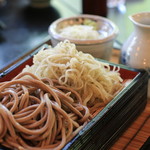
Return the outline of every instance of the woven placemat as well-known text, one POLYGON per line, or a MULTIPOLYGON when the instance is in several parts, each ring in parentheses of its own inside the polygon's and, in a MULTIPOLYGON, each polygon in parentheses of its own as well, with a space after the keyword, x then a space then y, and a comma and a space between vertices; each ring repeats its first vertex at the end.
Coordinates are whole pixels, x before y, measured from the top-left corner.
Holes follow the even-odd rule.
POLYGON ((111 150, 139 150, 145 142, 150 136, 150 100, 148 100, 146 107, 142 113, 131 125, 122 135, 115 143, 110 149, 111 150))

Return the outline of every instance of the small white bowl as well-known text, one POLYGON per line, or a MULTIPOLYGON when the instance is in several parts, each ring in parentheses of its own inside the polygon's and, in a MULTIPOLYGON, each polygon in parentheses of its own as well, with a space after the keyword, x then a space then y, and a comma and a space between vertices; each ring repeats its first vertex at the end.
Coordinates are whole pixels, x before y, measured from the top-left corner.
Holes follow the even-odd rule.
POLYGON ((97 58, 105 59, 106 60, 110 60, 110 59, 112 52, 114 41, 116 37, 118 34, 118 27, 110 20, 104 17, 94 15, 82 14, 84 15, 73 16, 75 17, 62 18, 58 19, 52 23, 49 27, 48 31, 51 39, 52 46, 56 46, 60 41, 69 40, 70 42, 75 44, 78 51, 83 51, 84 53, 88 53, 92 55, 97 58), (92 40, 88 40, 82 39, 84 40, 72 39, 66 38, 60 35, 60 30, 65 27, 77 24, 83 24, 83 21, 86 19, 90 19, 90 20, 95 22, 97 26, 97 31, 104 36, 103 38, 92 40))

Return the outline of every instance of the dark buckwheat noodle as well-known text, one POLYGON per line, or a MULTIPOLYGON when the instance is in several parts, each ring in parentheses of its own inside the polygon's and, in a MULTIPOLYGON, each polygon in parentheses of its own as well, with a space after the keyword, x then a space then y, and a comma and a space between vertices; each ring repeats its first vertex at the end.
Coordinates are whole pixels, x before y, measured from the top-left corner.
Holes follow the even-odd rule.
POLYGON ((11 149, 24 150, 59 150, 63 148, 66 144, 70 140, 86 125, 91 118, 91 116, 88 108, 82 104, 81 96, 74 90, 68 87, 63 86, 58 84, 57 80, 53 80, 46 78, 40 79, 31 73, 27 72, 23 72, 10 81, 0 83, 0 144, 6 147, 11 149))

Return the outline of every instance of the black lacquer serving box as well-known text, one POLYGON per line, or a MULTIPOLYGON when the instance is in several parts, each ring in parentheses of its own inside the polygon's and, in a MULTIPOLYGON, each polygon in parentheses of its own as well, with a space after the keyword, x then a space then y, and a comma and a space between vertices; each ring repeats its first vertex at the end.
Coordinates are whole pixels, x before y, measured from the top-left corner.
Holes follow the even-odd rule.
MULTIPOLYGON (((144 109, 146 105, 147 101, 148 78, 148 74, 146 71, 142 70, 136 70, 123 65, 110 63, 106 61, 104 62, 108 63, 113 67, 114 65, 120 67, 120 71, 121 77, 125 80, 130 79, 130 83, 121 90, 103 109, 84 127, 71 141, 67 143, 63 149, 64 150, 102 150, 109 149, 116 140, 134 120, 144 109)), ((37 48, 39 49, 36 49, 31 53, 16 64, 5 70, 1 73, 0 74, 0 82, 10 80, 18 74, 25 66, 26 65, 31 65, 32 61, 33 55, 37 53, 41 48, 37 48)), ((41 47, 47 47, 46 43, 41 47)), ((1 147, 2 150, 6 149, 7 148, 1 147)), ((105 60, 98 60, 100 61, 104 61, 105 60)))

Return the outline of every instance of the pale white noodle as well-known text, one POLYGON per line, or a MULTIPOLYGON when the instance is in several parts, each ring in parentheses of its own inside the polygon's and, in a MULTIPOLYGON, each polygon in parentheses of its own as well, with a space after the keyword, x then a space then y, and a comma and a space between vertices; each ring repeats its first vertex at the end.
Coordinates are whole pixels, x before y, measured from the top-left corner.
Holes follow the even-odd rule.
POLYGON ((93 26, 87 25, 71 25, 73 26, 68 26, 60 30, 60 34, 63 38, 64 37, 71 39, 75 39, 86 40, 91 40, 103 38, 103 35, 101 35, 98 33, 99 32, 95 30, 93 26))
POLYGON ((75 44, 71 43, 68 41, 63 41, 65 42, 61 42, 56 46, 54 48, 50 47, 48 49, 39 51, 34 57, 33 60, 33 65, 31 66, 26 66, 24 70, 22 71, 28 71, 36 75, 40 78, 47 77, 53 79, 58 79, 59 83, 66 86, 70 87, 75 90, 81 95, 83 102, 83 104, 89 106, 93 106, 95 103, 100 102, 104 104, 108 103, 114 96, 114 95, 121 87, 122 78, 120 76, 119 69, 114 67, 115 68, 111 71, 110 65, 107 63, 101 62, 95 59, 92 55, 88 54, 82 52, 77 50, 75 44))

